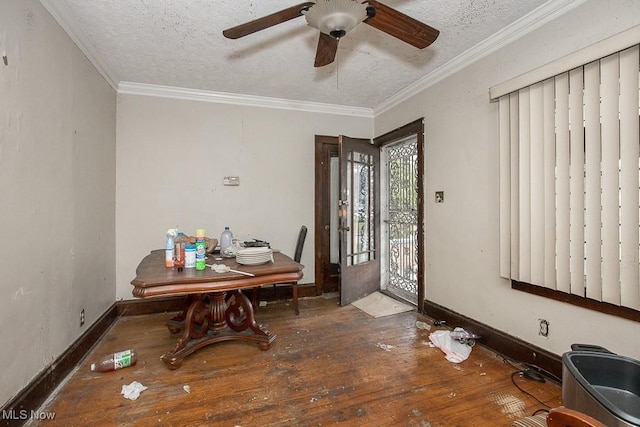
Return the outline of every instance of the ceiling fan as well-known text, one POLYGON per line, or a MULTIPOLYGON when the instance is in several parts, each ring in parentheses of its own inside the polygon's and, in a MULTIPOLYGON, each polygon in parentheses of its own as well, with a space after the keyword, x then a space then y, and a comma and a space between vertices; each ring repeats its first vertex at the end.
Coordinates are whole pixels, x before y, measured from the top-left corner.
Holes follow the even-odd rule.
POLYGON ((321 67, 332 63, 335 59, 339 40, 360 23, 363 22, 420 49, 427 47, 435 41, 439 34, 438 30, 375 0, 318 0, 314 2, 305 2, 223 31, 224 36, 231 39, 237 39, 256 32, 304 15, 307 21, 308 25, 320 31, 314 66, 321 67))

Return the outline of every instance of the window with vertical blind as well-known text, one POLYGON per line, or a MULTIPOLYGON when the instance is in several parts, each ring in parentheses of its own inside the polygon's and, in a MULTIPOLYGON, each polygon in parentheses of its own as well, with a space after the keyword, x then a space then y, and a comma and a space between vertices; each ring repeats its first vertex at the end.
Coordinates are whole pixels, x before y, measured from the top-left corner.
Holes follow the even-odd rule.
POLYGON ((640 28, 634 28, 542 68, 491 89, 491 96, 499 104, 500 170, 500 274, 516 283, 636 311, 640 310, 640 84, 640 28))

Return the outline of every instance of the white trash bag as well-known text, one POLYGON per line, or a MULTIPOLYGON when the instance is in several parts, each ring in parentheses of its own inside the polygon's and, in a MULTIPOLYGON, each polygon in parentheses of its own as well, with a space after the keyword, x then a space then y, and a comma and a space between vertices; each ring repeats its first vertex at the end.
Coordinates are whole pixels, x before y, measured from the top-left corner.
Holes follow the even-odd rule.
POLYGON ((445 358, 449 361, 455 363, 459 363, 467 359, 471 352, 472 346, 453 338, 452 335, 459 336, 461 332, 467 332, 460 328, 455 328, 454 331, 442 330, 435 331, 429 335, 429 339, 434 345, 445 353, 445 358))

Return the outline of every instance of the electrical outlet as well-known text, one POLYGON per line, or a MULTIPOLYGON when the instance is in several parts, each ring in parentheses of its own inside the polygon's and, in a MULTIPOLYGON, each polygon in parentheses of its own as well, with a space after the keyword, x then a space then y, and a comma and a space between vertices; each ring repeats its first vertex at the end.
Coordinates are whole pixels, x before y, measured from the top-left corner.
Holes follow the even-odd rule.
POLYGON ((85 310, 83 309, 81 309, 80 316, 80 326, 83 326, 85 322, 85 310))
POLYGON ((544 337, 548 337, 549 335, 549 322, 544 319, 539 319, 539 335, 543 336, 544 337))

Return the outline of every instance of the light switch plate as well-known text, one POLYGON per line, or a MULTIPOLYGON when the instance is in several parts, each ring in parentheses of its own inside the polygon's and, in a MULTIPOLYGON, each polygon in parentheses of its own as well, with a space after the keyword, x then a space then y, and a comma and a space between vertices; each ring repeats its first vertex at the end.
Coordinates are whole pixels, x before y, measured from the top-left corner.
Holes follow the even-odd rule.
POLYGON ((237 176, 228 176, 223 178, 223 184, 226 186, 237 186, 240 184, 239 177, 237 176))

